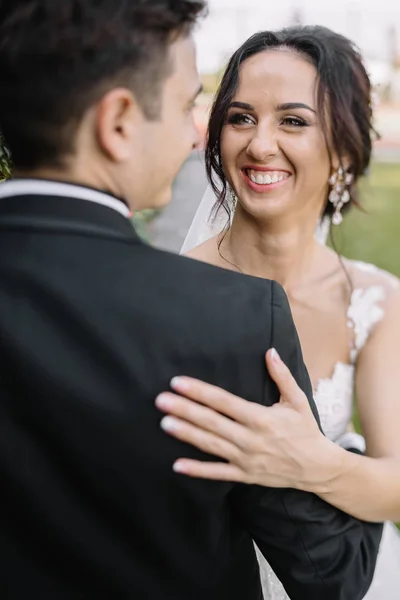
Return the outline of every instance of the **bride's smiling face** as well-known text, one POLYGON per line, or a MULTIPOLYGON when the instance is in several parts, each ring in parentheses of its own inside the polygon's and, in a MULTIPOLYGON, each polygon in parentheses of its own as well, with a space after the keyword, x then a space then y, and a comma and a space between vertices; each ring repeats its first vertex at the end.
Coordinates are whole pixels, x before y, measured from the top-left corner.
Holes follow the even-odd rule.
POLYGON ((316 219, 325 205, 331 168, 329 153, 318 115, 317 102, 317 73, 315 67, 298 54, 288 50, 268 50, 257 54, 243 62, 240 68, 238 88, 231 102, 221 136, 221 153, 224 171, 229 182, 235 191, 243 208, 257 219, 269 219, 291 214, 297 217, 316 219))

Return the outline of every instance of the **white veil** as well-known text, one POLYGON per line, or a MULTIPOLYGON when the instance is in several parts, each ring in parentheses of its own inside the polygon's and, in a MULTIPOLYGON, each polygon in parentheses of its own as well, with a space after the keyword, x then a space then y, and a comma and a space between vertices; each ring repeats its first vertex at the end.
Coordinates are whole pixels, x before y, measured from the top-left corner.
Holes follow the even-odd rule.
POLYGON ((228 216, 223 210, 219 211, 213 219, 213 208, 216 201, 216 196, 211 186, 209 184, 196 212, 179 254, 183 254, 191 250, 195 247, 221 232, 227 224, 228 216))
MULTIPOLYGON (((184 254, 191 250, 195 247, 213 237, 221 232, 227 224, 228 218, 227 214, 222 210, 218 211, 213 219, 213 208, 216 201, 216 197, 211 185, 209 185, 200 203, 180 251, 180 254, 184 254)), ((325 217, 319 221, 315 230, 315 238, 320 244, 325 245, 330 231, 331 221, 329 217, 325 217)))

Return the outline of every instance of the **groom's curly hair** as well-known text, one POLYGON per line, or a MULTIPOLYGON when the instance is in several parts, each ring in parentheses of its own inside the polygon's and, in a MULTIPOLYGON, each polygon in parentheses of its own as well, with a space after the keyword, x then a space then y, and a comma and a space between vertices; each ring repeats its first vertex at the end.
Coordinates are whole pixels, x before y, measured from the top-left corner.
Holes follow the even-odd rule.
POLYGON ((173 70, 168 50, 170 43, 189 34, 197 19, 207 8, 204 0, 0 0, 0 126, 16 168, 32 168, 45 164, 59 165, 64 156, 73 150, 75 133, 84 113, 106 93, 115 87, 123 86, 132 89, 146 117, 150 120, 159 118, 161 107, 161 93, 163 82, 173 70))

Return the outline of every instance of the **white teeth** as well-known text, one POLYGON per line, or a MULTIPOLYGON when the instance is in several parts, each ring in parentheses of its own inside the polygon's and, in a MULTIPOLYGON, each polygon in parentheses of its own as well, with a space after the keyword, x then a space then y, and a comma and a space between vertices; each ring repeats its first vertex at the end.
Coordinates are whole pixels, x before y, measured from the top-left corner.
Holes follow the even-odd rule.
POLYGON ((260 185, 264 184, 264 176, 261 174, 259 174, 256 176, 256 180, 257 184, 261 184, 260 185))
POLYGON ((281 171, 277 172, 268 172, 268 173, 252 170, 248 170, 247 174, 251 181, 259 185, 268 185, 280 182, 287 178, 288 178, 288 174, 281 171))

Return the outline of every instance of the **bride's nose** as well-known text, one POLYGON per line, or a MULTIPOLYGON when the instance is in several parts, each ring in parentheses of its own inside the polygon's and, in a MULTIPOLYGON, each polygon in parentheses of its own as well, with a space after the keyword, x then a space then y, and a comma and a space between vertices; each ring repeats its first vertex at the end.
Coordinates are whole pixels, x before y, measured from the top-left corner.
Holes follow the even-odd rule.
POLYGON ((265 161, 266 159, 279 153, 279 146, 276 131, 271 130, 271 128, 264 128, 255 130, 254 134, 247 147, 247 153, 250 157, 259 162, 265 161))

